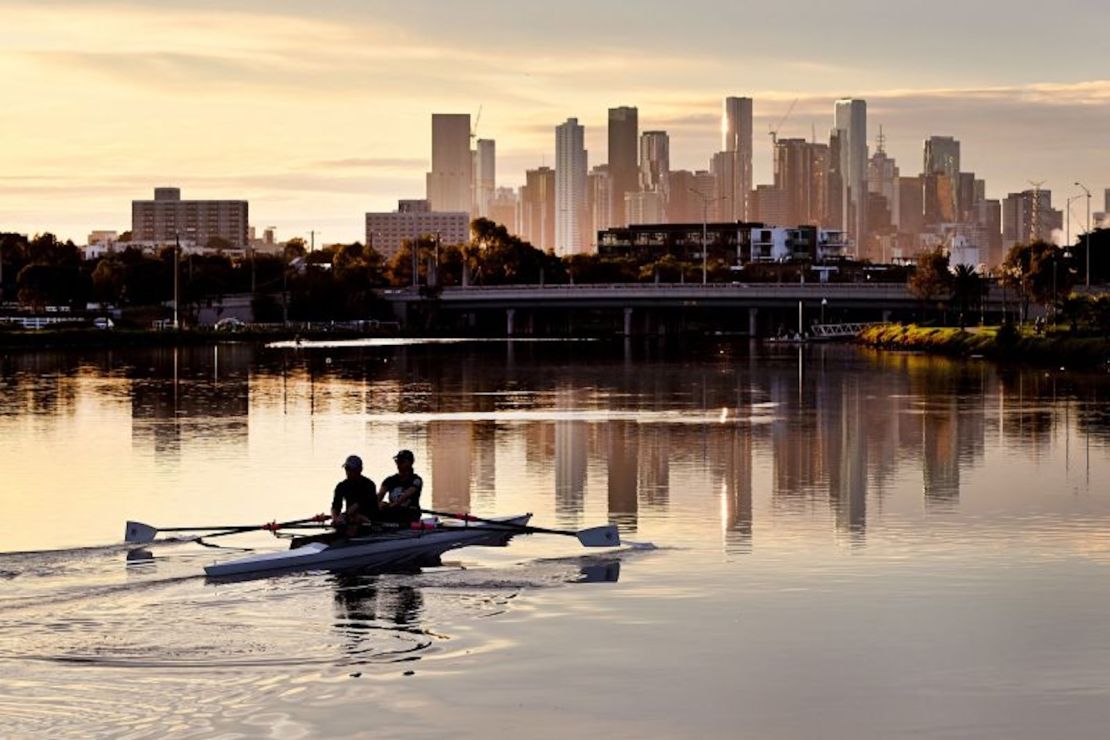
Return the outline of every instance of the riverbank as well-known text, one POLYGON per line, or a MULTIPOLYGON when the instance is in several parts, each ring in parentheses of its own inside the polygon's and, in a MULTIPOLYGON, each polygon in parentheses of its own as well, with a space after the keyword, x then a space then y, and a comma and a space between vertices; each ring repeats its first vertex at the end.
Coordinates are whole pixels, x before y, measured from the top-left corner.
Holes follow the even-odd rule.
POLYGON ((1025 334, 1017 330, 1007 331, 989 327, 966 330, 950 327, 924 327, 913 325, 886 324, 867 328, 857 336, 857 342, 870 347, 889 350, 926 352, 955 357, 967 357, 980 356, 994 360, 1032 364, 1077 367, 1094 367, 1110 362, 1110 341, 1102 337, 1078 337, 1064 333, 1043 335, 1025 334))

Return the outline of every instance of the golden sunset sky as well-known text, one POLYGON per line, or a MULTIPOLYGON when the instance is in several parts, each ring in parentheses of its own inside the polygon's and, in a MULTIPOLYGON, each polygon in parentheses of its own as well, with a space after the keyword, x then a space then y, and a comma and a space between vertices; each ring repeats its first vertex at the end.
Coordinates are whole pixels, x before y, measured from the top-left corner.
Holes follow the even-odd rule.
MULTIPOLYGON (((180 185, 186 198, 248 198, 255 227, 277 226, 281 238, 318 231, 318 242, 363 239, 363 213, 394 208, 397 198, 424 197, 432 112, 483 112, 478 134, 498 141, 498 185, 519 185, 525 168, 553 163, 555 125, 574 115, 586 126, 590 166, 606 161, 605 112, 617 104, 639 106, 641 129, 665 129, 671 133, 672 168, 704 169, 718 145, 721 98, 739 94, 756 99, 756 182, 771 181, 769 128, 800 98, 779 135, 827 138, 834 98, 850 95, 868 100, 871 147, 881 123, 904 176, 921 170, 921 142, 928 135, 953 135, 962 141, 963 168, 986 178, 989 198, 1026 188, 1029 180, 1046 180, 1058 208, 1081 180, 1096 192, 1095 211, 1110 180, 1110 58, 1104 5, 1094 0, 1065 0, 1055 3, 886 2, 842 0, 838 3, 611 0, 438 2, 204 0, 15 2, 0 0, 0 90, 0 231, 54 232, 82 243, 90 228, 129 229, 131 199, 148 198, 156 185, 180 185)), ((1072 218, 1084 219, 1083 204, 1075 204, 1072 218)))

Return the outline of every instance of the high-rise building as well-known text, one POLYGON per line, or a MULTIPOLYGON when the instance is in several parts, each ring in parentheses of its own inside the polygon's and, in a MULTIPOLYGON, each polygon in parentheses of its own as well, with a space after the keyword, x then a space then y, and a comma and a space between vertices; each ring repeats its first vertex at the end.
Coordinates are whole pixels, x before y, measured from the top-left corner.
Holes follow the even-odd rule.
POLYGON ((588 243, 592 251, 596 251, 598 232, 608 229, 614 225, 612 221, 612 205, 613 201, 612 186, 612 181, 608 165, 598 165, 591 170, 587 178, 588 230, 588 243))
POLYGON ((717 222, 723 220, 720 215, 721 200, 717 188, 717 179, 709 170, 699 170, 694 173, 694 186, 697 210, 697 219, 704 219, 708 221, 717 222))
POLYGON ((960 142, 952 137, 946 136, 932 136, 924 141, 923 173, 926 177, 926 223, 954 222, 960 220, 961 213, 960 192, 960 142), (936 201, 932 212, 929 207, 930 197, 936 201), (943 177, 929 180, 934 175, 943 177))
POLYGON ((758 185, 753 193, 753 215, 756 220, 768 226, 780 226, 795 225, 790 223, 789 199, 787 193, 773 185, 758 185))
POLYGON ((608 115, 608 160, 612 199, 611 218, 614 225, 623 226, 628 223, 625 211, 625 194, 638 190, 639 171, 638 166, 638 146, 639 142, 638 121, 638 110, 634 107, 620 107, 610 109, 608 115))
POLYGON ((473 212, 477 217, 488 217, 490 205, 496 189, 496 146, 494 140, 479 139, 474 152, 474 185, 473 189, 475 200, 473 212))
POLYGON ((834 104, 834 126, 841 134, 839 153, 839 169, 844 185, 841 197, 842 225, 854 247, 853 251, 857 256, 866 239, 867 212, 867 110, 865 101, 858 99, 839 99, 834 104))
POLYGON ((640 191, 626 194, 625 208, 630 225, 661 224, 666 222, 665 203, 662 193, 658 191, 640 191))
POLYGON ((1104 212, 1110 215, 1110 188, 1106 188, 1104 192, 1104 212))
POLYGON ((784 193, 786 205, 786 217, 782 224, 797 225, 823 225, 827 198, 828 150, 827 145, 811 143, 803 139, 788 139, 776 140, 774 163, 774 187, 784 193))
POLYGON ((575 117, 556 127, 556 214, 555 251, 560 257, 587 252, 589 241, 585 233, 588 226, 586 192, 588 165, 588 156, 584 146, 584 129, 575 117))
POLYGON ((512 187, 500 187, 495 189, 494 194, 490 202, 487 218, 505 227, 511 233, 520 235, 520 227, 518 221, 518 215, 519 201, 516 193, 512 187))
POLYGON ((470 114, 432 114, 432 167, 426 178, 427 199, 433 211, 470 213, 474 203, 473 193, 473 155, 470 148, 470 114))
POLYGON ((657 192, 661 193, 665 203, 669 189, 670 160, 669 155, 669 135, 664 131, 645 131, 640 137, 640 189, 644 191, 657 192))
POLYGON ((424 237, 437 237, 442 244, 464 244, 469 238, 469 211, 433 212, 425 200, 401 200, 395 212, 365 213, 366 243, 382 256, 387 262, 395 257, 406 241, 411 241, 424 237))
POLYGON ((666 207, 666 222, 671 223, 691 223, 700 222, 702 218, 702 205, 701 198, 692 191, 697 190, 695 177, 694 173, 687 170, 674 170, 669 173, 669 179, 668 190, 669 196, 666 207))
POLYGON ((985 247, 983 255, 988 268, 996 267, 1004 260, 1002 235, 1001 231, 1002 213, 1002 208, 1000 200, 983 198, 977 202, 975 221, 986 236, 986 243, 980 246, 985 247))
POLYGON ((526 171, 526 184, 520 188, 520 210, 518 220, 520 236, 537 248, 546 251, 555 249, 556 174, 553 169, 546 167, 526 171))
POLYGON ((877 193, 883 196, 886 200, 893 223, 898 224, 899 196, 899 183, 900 171, 894 159, 888 155, 885 149, 885 137, 880 126, 877 149, 869 160, 868 175, 868 188, 870 192, 877 193))
POLYGON ((1002 203, 1002 233, 1003 249, 1008 250, 1016 244, 1037 241, 1051 242, 1053 230, 1063 230, 1063 211, 1054 210, 1051 205, 1051 191, 1041 189, 1009 194, 1002 203))
POLYGON ((176 238, 202 248, 206 247, 212 238, 224 241, 233 248, 244 249, 249 245, 248 226, 248 202, 241 200, 182 200, 179 188, 163 188, 155 188, 153 200, 132 200, 132 242, 153 244, 172 244, 176 238))
POLYGON ((727 97, 724 102, 722 120, 722 152, 731 155, 719 159, 715 157, 713 171, 718 175, 718 186, 728 183, 731 187, 727 190, 719 190, 723 200, 722 207, 728 211, 728 220, 747 220, 749 216, 749 206, 753 182, 752 158, 753 152, 753 102, 751 98, 741 97, 727 97))

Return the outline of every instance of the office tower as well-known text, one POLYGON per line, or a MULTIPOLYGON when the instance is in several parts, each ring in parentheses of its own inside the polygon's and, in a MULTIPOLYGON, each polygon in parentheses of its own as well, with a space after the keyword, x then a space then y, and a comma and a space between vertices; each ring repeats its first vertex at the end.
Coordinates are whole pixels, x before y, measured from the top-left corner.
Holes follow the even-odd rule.
POLYGON ((422 237, 436 237, 442 244, 449 245, 463 244, 469 240, 469 212, 432 212, 426 200, 400 200, 396 212, 373 212, 365 214, 366 244, 378 252, 387 263, 396 256, 406 241, 413 241, 422 237))
POLYGON ((614 225, 612 221, 612 205, 613 201, 612 182, 609 165, 598 165, 591 169, 587 179, 588 227, 588 244, 592 251, 596 251, 598 232, 608 229, 614 225))
POLYGON ((923 174, 924 221, 926 225, 947 224, 956 223, 958 219, 957 209, 957 181, 942 173, 937 172, 923 174))
POLYGON ((132 200, 132 241, 137 243, 156 244, 173 244, 176 238, 201 248, 206 247, 211 239, 215 238, 225 241, 233 248, 242 249, 248 246, 249 209, 247 200, 181 200, 180 188, 155 188, 153 200, 132 200))
POLYGON ((520 188, 520 212, 518 220, 520 235, 535 247, 545 251, 555 249, 556 172, 547 166, 536 169, 526 171, 526 184, 520 188))
POLYGON ((676 170, 669 173, 668 182, 668 191, 669 195, 666 207, 665 219, 667 223, 700 223, 702 218, 702 202, 700 197, 692 191, 696 190, 695 174, 687 170, 676 170))
POLYGON ((786 192, 774 186, 765 184, 757 186, 753 194, 753 215, 756 220, 768 226, 778 226, 783 227, 797 225, 790 223, 789 200, 786 192))
POLYGON ((957 205, 956 212, 958 220, 966 223, 974 221, 975 206, 977 202, 977 192, 976 183, 983 182, 976 180, 975 173, 967 172, 960 172, 957 177, 956 184, 956 197, 957 205))
POLYGON ((894 159, 888 155, 885 149, 885 137, 880 126, 877 148, 876 152, 870 157, 868 171, 868 188, 870 192, 877 193, 885 198, 890 212, 892 222, 898 224, 899 196, 899 182, 900 172, 894 159))
POLYGON ((1002 232, 1003 250, 1008 250, 1016 244, 1037 241, 1051 242, 1053 230, 1063 230, 1063 212, 1051 207, 1051 190, 1028 190, 1018 193, 1011 193, 1002 201, 1002 232))
POLYGON ((474 152, 474 188, 475 202, 473 211, 476 216, 485 218, 489 216, 489 210, 496 188, 496 146, 494 140, 479 139, 474 152))
POLYGON ((640 190, 661 193, 665 203, 669 187, 669 135, 664 131, 645 131, 640 137, 640 190))
POLYGON ((752 160, 753 148, 753 99, 741 97, 729 97, 724 100, 722 123, 722 153, 729 155, 714 159, 713 172, 718 175, 718 188, 723 199, 722 208, 728 215, 728 220, 745 220, 749 218, 749 203, 753 186, 752 160), (728 190, 721 189, 721 185, 729 185, 728 190))
POLYGON ((584 144, 584 129, 575 117, 556 127, 556 214, 555 249, 559 257, 587 252, 588 244, 586 235, 587 223, 586 190, 588 159, 584 144))
POLYGON ((899 205, 895 222, 901 233, 914 235, 915 239, 924 228, 924 176, 916 176, 914 177, 898 177, 899 197, 898 195, 899 205))
POLYGON ((470 114, 432 114, 432 167, 426 178, 426 193, 432 211, 471 213, 473 203, 473 157, 470 147, 470 114))
POLYGON ((924 141, 924 159, 923 174, 943 174, 954 180, 960 171, 960 142, 952 137, 946 136, 932 136, 924 141))
POLYGON ((951 223, 960 219, 960 142, 950 136, 932 136, 924 141, 923 173, 926 177, 926 223, 951 223), (930 201, 935 205, 930 209, 930 201))
POLYGON ((775 144, 774 171, 774 187, 783 192, 785 200, 785 220, 782 225, 822 225, 825 213, 825 204, 827 199, 828 149, 827 145, 810 143, 802 139, 778 139, 775 144))
MULTIPOLYGON (((828 226, 843 230, 843 225, 846 219, 846 188, 845 175, 841 169, 842 161, 841 153, 847 133, 840 131, 834 127, 830 132, 828 149, 827 190, 827 196, 825 202, 825 219, 828 226)), ((843 233, 846 241, 847 234, 843 233)))
POLYGON ((715 181, 714 188, 720 199, 718 206, 719 220, 724 221, 740 221, 746 219, 740 214, 746 214, 749 195, 742 190, 738 180, 737 158, 733 152, 720 152, 713 155, 710 164, 710 169, 715 181))
POLYGON ((520 229, 518 218, 519 201, 516 193, 512 187, 497 187, 489 204, 488 218, 496 223, 505 226, 510 233, 520 235, 520 229))
POLYGON ((858 256, 866 240, 866 225, 868 221, 866 212, 867 174, 867 115, 866 102, 859 99, 842 99, 836 101, 834 107, 834 124, 837 131, 841 132, 841 138, 839 155, 840 161, 839 169, 844 185, 841 198, 842 206, 843 227, 854 245, 854 253, 858 256))
POLYGON ((984 199, 977 201, 975 222, 979 225, 986 237, 984 260, 989 268, 993 268, 1001 264, 1004 259, 1002 235, 1001 231, 1002 213, 1001 201, 994 199, 984 199))
POLYGON ((662 193, 658 191, 641 191, 626 193, 625 207, 629 225, 652 224, 664 224, 666 217, 665 210, 666 206, 662 193))
POLYGON ((625 194, 638 190, 639 171, 638 166, 638 110, 634 107, 609 108, 608 121, 608 160, 612 197, 611 215, 612 225, 623 226, 628 223, 625 211, 625 194))
POLYGON ((697 194, 697 219, 704 218, 711 222, 717 222, 721 220, 719 208, 721 204, 716 178, 710 171, 704 170, 694 172, 694 189, 697 194))

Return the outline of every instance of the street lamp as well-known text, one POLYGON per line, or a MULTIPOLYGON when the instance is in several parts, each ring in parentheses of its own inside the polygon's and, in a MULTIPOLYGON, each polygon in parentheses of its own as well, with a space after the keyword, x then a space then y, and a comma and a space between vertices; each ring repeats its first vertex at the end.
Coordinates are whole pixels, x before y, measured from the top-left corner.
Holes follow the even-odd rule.
POLYGON ((1086 287, 1089 292, 1091 278, 1090 269, 1091 261, 1090 246, 1090 236, 1091 226, 1090 221, 1091 191, 1084 185, 1078 181, 1074 184, 1079 187, 1085 192, 1087 201, 1087 221, 1085 239, 1086 261, 1086 287))
POLYGON ((702 199, 703 205, 703 220, 702 239, 701 246, 703 267, 702 284, 707 285, 707 228, 708 206, 710 202, 717 202, 725 198, 713 198, 694 188, 689 188, 689 191, 702 199))
POLYGON ((825 309, 828 303, 827 298, 822 298, 821 303, 821 324, 824 325, 825 323, 825 309))

